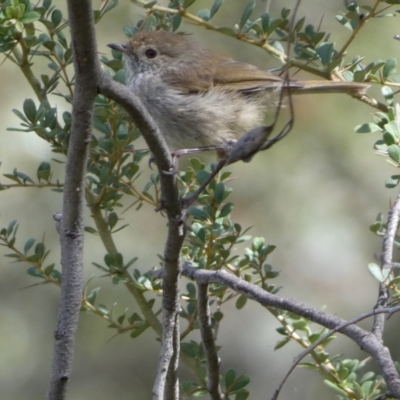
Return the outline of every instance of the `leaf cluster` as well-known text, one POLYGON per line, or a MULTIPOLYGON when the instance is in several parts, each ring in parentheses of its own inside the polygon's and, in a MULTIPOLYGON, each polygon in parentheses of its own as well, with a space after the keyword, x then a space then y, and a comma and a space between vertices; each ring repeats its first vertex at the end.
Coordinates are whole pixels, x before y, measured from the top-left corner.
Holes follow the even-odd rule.
MULTIPOLYGON (((139 183, 139 177, 149 173, 141 167, 149 151, 135 148, 140 133, 121 108, 101 95, 96 98, 93 131, 86 181, 86 199, 95 225, 86 227, 87 232, 98 236, 105 249, 104 262, 93 264, 114 284, 124 288, 137 300, 139 310, 131 311, 126 306, 121 313, 117 304, 110 306, 99 302, 100 287, 91 288, 91 280, 87 284, 82 299, 82 310, 103 319, 116 334, 128 333, 135 339, 149 328, 156 329, 161 308, 157 299, 161 292, 161 280, 155 271, 141 271, 136 255, 121 253, 112 243, 115 234, 125 228, 121 210, 129 202, 138 210, 145 206, 158 207, 160 202, 159 177, 155 172, 144 178, 145 184, 139 183)), ((0 189, 45 185, 61 192, 63 184, 53 177, 52 161, 63 162, 67 153, 71 126, 70 111, 59 112, 54 100, 55 95, 70 107, 74 92, 74 77, 71 71, 72 55, 71 44, 64 31, 68 25, 62 13, 50 0, 45 0, 35 5, 27 0, 8 0, 0 3, 0 51, 22 71, 35 92, 37 99, 25 99, 20 110, 12 110, 21 121, 21 127, 8 130, 34 133, 47 142, 61 160, 42 160, 36 172, 37 181, 15 167, 14 172, 3 174, 12 184, 1 184, 0 189), (47 71, 35 69, 36 61, 45 58, 47 71)), ((265 12, 256 17, 256 2, 250 0, 233 26, 221 27, 212 25, 213 18, 224 6, 223 0, 215 0, 210 8, 201 8, 194 16, 187 10, 195 4, 196 0, 173 0, 166 9, 154 2, 144 4, 145 14, 135 25, 123 28, 127 36, 132 36, 140 29, 164 29, 177 32, 185 18, 219 32, 265 48, 277 57, 285 54, 283 43, 293 42, 294 55, 289 64, 327 78, 336 72, 349 81, 367 81, 389 85, 400 81, 395 74, 396 61, 393 57, 385 61, 378 60, 364 65, 362 57, 356 57, 346 65, 345 56, 351 40, 340 50, 321 27, 306 22, 306 17, 298 18, 290 30, 291 10, 283 8, 278 16, 265 12)), ((233 220, 234 204, 227 200, 233 191, 229 186, 230 172, 224 172, 211 183, 200 197, 197 205, 188 209, 188 235, 182 253, 183 260, 200 269, 216 271, 223 269, 248 282, 252 282, 270 293, 276 294, 280 288, 276 282, 280 272, 275 271, 268 258, 276 248, 260 237, 250 238, 248 230, 233 220)), ((347 359, 341 356, 330 356, 326 347, 335 338, 329 337, 311 353, 311 361, 301 364, 320 373, 327 384, 344 398, 357 399, 375 398, 384 392, 384 382, 370 370, 360 375, 367 362, 347 359)), ((185 326, 181 336, 182 350, 194 363, 193 374, 194 382, 182 382, 182 390, 186 397, 207 395, 206 365, 203 345, 194 339, 199 328, 196 284, 189 282, 181 295, 182 307, 180 317, 185 326)), ((12 251, 5 257, 28 265, 27 273, 45 283, 61 284, 61 275, 55 265, 45 263, 49 253, 44 243, 30 237, 20 249, 16 244, 18 225, 16 220, 0 230, 0 244, 12 251)), ((388 106, 387 112, 375 112, 373 122, 357 126, 356 132, 382 132, 382 137, 374 147, 398 169, 400 165, 400 111, 394 102, 394 94, 388 85, 381 90, 388 106)), ((276 351, 292 341, 306 348, 327 333, 324 329, 313 330, 309 321, 294 314, 270 308, 280 327, 276 330, 282 337, 275 346, 276 351)), ((236 309, 241 310, 247 305, 247 297, 219 284, 210 284, 209 289, 212 327, 216 341, 220 324, 224 322, 224 307, 230 301, 235 301, 236 309)), ((356 2, 345 1, 345 11, 336 18, 354 36, 368 19, 383 16, 377 7, 358 6, 356 2)), ((194 158, 187 169, 178 173, 182 196, 193 193, 211 172, 211 167, 194 158)), ((243 400, 249 397, 248 385, 251 379, 230 368, 223 375, 223 390, 226 398, 243 400)), ((113 51, 111 57, 103 56, 101 60, 108 74, 120 84, 126 80, 121 53, 113 51)), ((117 0, 103 1, 100 9, 93 12, 97 23, 117 4, 117 0)), ((399 300, 398 277, 388 282, 393 291, 392 302, 399 300)), ((380 217, 371 229, 381 236, 387 227, 380 217)), ((393 175, 386 185, 394 188, 400 181, 400 175, 393 175)), ((399 4, 400 1, 386 0, 386 5, 399 4)))

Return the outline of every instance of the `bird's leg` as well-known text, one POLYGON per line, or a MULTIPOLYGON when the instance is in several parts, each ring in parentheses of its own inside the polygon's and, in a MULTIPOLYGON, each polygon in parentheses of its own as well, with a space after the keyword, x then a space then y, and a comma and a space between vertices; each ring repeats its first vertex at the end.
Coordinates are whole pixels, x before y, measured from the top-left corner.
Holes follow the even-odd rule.
MULTIPOLYGON (((207 146, 203 147, 186 149, 181 149, 171 152, 171 155, 173 163, 173 168, 169 171, 162 171, 163 174, 168 175, 173 175, 178 172, 177 163, 178 160, 181 156, 205 152, 208 151, 216 151, 225 154, 226 150, 226 146, 207 146)), ((154 163, 154 158, 151 154, 149 161, 149 167, 151 168, 152 163, 154 163)))
POLYGON ((178 158, 183 155, 187 155, 199 153, 209 151, 226 151, 226 146, 221 145, 223 146, 207 146, 195 148, 185 149, 180 149, 173 152, 171 152, 171 155, 178 158))

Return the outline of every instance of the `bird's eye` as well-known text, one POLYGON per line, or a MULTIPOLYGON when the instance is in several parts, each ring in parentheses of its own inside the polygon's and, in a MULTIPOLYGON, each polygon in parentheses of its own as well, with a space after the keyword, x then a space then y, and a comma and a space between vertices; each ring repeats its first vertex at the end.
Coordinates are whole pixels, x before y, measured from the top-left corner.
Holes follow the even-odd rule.
POLYGON ((152 48, 150 48, 146 50, 145 54, 148 59, 152 59, 156 58, 158 54, 156 50, 152 48))

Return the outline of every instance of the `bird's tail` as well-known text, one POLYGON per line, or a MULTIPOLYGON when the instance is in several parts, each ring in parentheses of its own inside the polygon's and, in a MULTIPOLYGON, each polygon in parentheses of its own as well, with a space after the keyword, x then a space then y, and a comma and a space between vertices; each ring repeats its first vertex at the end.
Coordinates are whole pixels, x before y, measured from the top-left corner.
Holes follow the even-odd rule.
POLYGON ((320 81, 289 81, 289 89, 291 93, 296 94, 321 93, 344 93, 352 95, 359 96, 365 95, 367 90, 371 86, 364 83, 352 82, 330 81, 322 80, 320 81))

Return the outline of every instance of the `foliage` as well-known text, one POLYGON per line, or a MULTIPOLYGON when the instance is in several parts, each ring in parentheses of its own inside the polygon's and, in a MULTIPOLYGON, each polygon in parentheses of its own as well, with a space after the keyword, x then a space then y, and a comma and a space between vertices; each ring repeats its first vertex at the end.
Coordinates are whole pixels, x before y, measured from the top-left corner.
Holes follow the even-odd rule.
MULTIPOLYGON (((395 103, 391 87, 400 82, 400 77, 395 75, 396 59, 377 60, 364 65, 362 56, 346 61, 347 48, 368 19, 382 17, 388 5, 400 3, 395 1, 375 2, 374 6, 359 6, 353 1, 346 1, 344 10, 336 17, 338 22, 351 31, 349 39, 342 48, 337 48, 330 35, 302 18, 295 21, 294 30, 290 31, 291 10, 283 8, 277 17, 265 12, 256 17, 256 1, 250 1, 243 9, 234 26, 222 27, 211 24, 215 15, 223 10, 223 0, 215 0, 210 9, 203 8, 191 15, 189 8, 203 2, 199 0, 172 0, 168 8, 137 0, 144 8, 144 15, 136 25, 124 27, 128 38, 140 29, 162 29, 178 31, 184 18, 222 34, 232 36, 262 48, 281 60, 285 59, 283 42, 294 42, 291 65, 328 79, 333 72, 347 80, 383 84, 382 91, 387 103, 386 109, 381 107, 374 115, 373 121, 356 127, 356 132, 363 133, 378 131, 383 134, 375 147, 378 153, 385 156, 396 169, 400 167, 400 108, 395 103)), ((135 290, 141 313, 125 311, 117 315, 113 307, 98 302, 100 287, 92 288, 89 281, 82 299, 82 309, 102 318, 117 333, 128 332, 134 339, 154 326, 146 316, 150 314, 157 316, 161 313, 155 300, 161 292, 161 281, 153 271, 142 272, 135 267, 136 257, 126 262, 123 254, 107 246, 107 239, 123 228, 121 211, 127 201, 138 210, 145 206, 158 207, 160 202, 159 177, 154 173, 149 175, 145 163, 149 151, 136 149, 136 142, 140 134, 123 109, 99 94, 96 100, 94 126, 87 172, 86 196, 95 227, 87 226, 86 231, 99 237, 105 247, 104 263, 93 264, 116 285, 124 285, 127 291, 135 290), (138 187, 137 180, 142 174, 147 178, 143 188, 138 187)), ((71 72, 72 52, 70 40, 65 32, 68 24, 60 10, 49 0, 34 4, 27 0, 1 1, 0 22, 0 52, 20 69, 36 94, 36 99, 25 99, 20 110, 12 110, 21 119, 21 126, 9 130, 34 133, 47 142, 59 159, 42 161, 37 168, 35 179, 32 172, 22 172, 17 169, 3 175, 7 180, 0 184, 0 189, 9 190, 24 187, 44 187, 62 193, 63 183, 53 178, 52 163, 65 161, 71 126, 71 113, 67 111, 59 115, 53 96, 61 97, 69 105, 74 95, 74 78, 71 72), (47 61, 46 70, 36 67, 35 62, 41 58, 47 61)), ((268 262, 268 257, 276 249, 259 236, 250 240, 249 229, 232 220, 233 203, 227 201, 232 191, 227 185, 231 173, 224 172, 202 193, 197 205, 187 210, 190 217, 189 233, 182 255, 184 260, 197 268, 217 271, 223 269, 274 294, 281 288, 276 284, 279 274, 268 262), (243 255, 236 248, 242 243, 249 243, 243 255)), ((330 337, 310 353, 311 361, 301 364, 320 373, 327 385, 344 399, 373 399, 385 392, 384 380, 368 369, 368 361, 347 359, 342 355, 330 355, 326 347, 334 338, 330 337)), ((182 382, 182 390, 186 397, 207 395, 204 346, 194 339, 198 326, 197 287, 189 281, 182 296, 181 320, 186 326, 181 336, 183 352, 194 361, 193 382, 182 382)), ((21 247, 17 243, 18 221, 12 221, 0 230, 0 243, 10 251, 5 257, 29 265, 27 272, 39 282, 60 285, 61 274, 54 264, 46 265, 45 260, 51 250, 46 250, 44 236, 41 241, 30 237, 21 247)), ((270 308, 270 312, 281 326, 276 330, 283 337, 274 348, 279 349, 292 341, 306 348, 327 333, 325 329, 315 328, 309 321, 292 313, 270 308)), ((228 301, 235 301, 238 311, 246 306, 247 297, 221 285, 212 284, 209 288, 212 327, 216 336, 224 318, 223 308, 228 301)), ((251 378, 230 368, 223 373, 223 391, 227 398, 243 400, 249 397, 248 385, 251 378)), ((210 168, 197 159, 192 159, 188 168, 178 174, 183 195, 193 192, 210 173, 210 168)), ((112 50, 112 57, 102 56, 101 60, 108 74, 119 82, 124 82, 125 73, 121 54, 112 50)), ((98 23, 119 1, 103 1, 101 9, 95 11, 95 19, 98 23)), ((382 236, 387 227, 380 216, 371 229, 382 236)), ((393 290, 393 302, 397 301, 399 290, 397 277, 386 284, 393 290)), ((395 187, 400 181, 400 175, 394 174, 386 183, 387 187, 395 187)), ((373 266, 372 273, 382 283, 387 277, 382 278, 373 266)))

